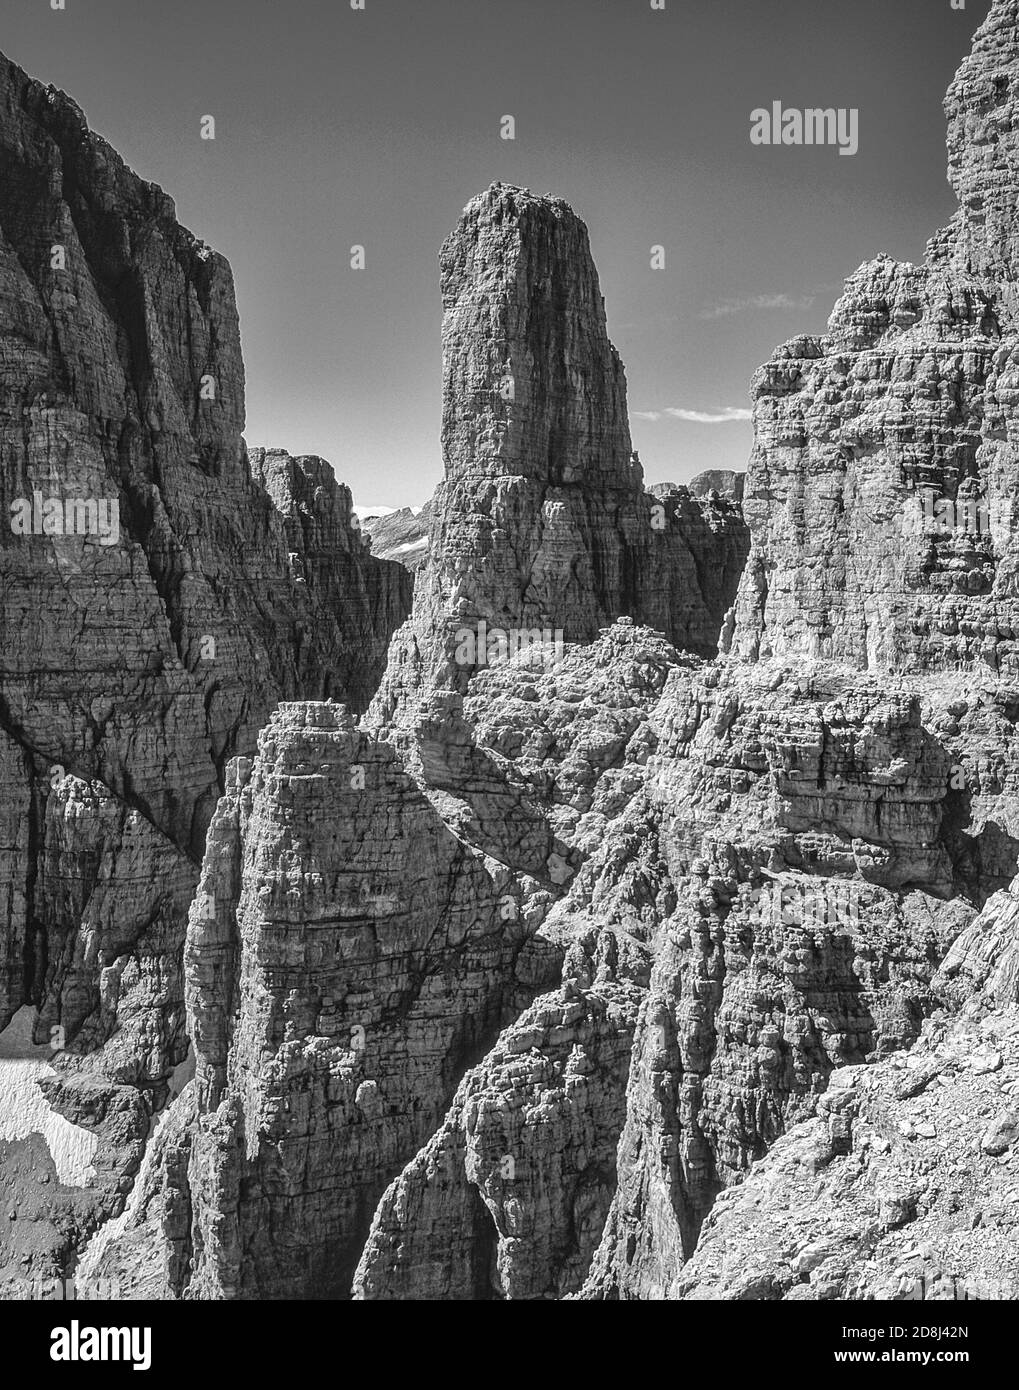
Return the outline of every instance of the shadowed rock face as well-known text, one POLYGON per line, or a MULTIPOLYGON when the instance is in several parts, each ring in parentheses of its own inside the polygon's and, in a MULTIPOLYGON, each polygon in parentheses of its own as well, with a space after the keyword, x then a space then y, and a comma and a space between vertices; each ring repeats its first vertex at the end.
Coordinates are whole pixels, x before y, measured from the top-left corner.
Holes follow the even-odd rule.
POLYGON ((464 1077, 443 1125, 387 1191, 377 1209, 354 1283, 355 1297, 364 1300, 558 1299, 579 1289, 596 1248, 615 1185, 615 1149, 625 1110, 625 1084, 634 1030, 648 975, 647 949, 594 930, 572 945, 560 989, 543 996, 501 1035, 493 1051, 464 1077))
POLYGON ((3 763, 34 844, 17 858, 12 920, 2 937, 8 954, 0 1022, 26 997, 43 991, 47 958, 59 954, 26 937, 23 915, 34 911, 25 883, 46 840, 63 770, 100 783, 188 858, 198 860, 226 759, 248 748, 280 696, 341 694, 361 709, 378 681, 389 633, 405 614, 410 588, 400 569, 370 560, 350 525, 349 497, 321 462, 255 452, 250 467, 241 436, 244 386, 232 281, 228 263, 177 224, 171 199, 133 174, 63 94, 34 82, 4 59, 0 65, 0 284, 7 334, 0 370, 2 475, 0 482, 0 618, 5 634, 0 680, 3 763), (119 519, 116 534, 18 534, 12 528, 12 506, 51 499, 109 503, 119 519))
MULTIPOLYGON (((228 263, 176 223, 172 199, 131 172, 64 94, 41 85, 0 56, 0 610, 0 842, 0 1031, 24 1002, 37 1006, 36 1042, 59 1030, 63 1045, 109 1081, 143 1087, 149 1106, 166 1098, 168 1074, 186 1053, 181 950, 207 829, 230 757, 253 750, 258 732, 281 697, 340 695, 361 710, 378 683, 390 634, 409 611, 410 581, 400 567, 371 559, 350 520, 350 497, 320 461, 244 451, 244 380, 232 279, 228 263)), ((69 1087, 58 1104, 75 1109, 69 1087)))
MULTIPOLYGON (((471 205, 443 252, 448 480, 432 504, 431 552, 418 581, 414 618, 394 640, 387 677, 364 734, 338 705, 283 706, 266 730, 249 787, 221 801, 207 847, 206 872, 191 918, 186 963, 196 1082, 166 1120, 173 1148, 154 1147, 123 1234, 95 1244, 88 1266, 134 1285, 128 1253, 143 1233, 164 1251, 160 1288, 190 1297, 286 1297, 347 1291, 385 1186, 436 1132, 462 1078, 534 994, 553 986, 570 943, 538 931, 608 821, 640 785, 646 715, 681 658, 665 638, 623 615, 643 586, 649 607, 672 599, 669 628, 709 652, 738 579, 743 529, 737 505, 675 489, 652 499, 629 455, 621 366, 608 340, 584 227, 563 203, 498 188, 471 205), (450 673, 449 631, 472 614, 496 623, 577 631, 555 663, 497 662, 450 673), (514 379, 530 364, 531 381, 513 394, 506 458, 489 404, 462 395, 495 340, 510 333, 514 379), (281 894, 290 927, 283 938, 278 910, 265 910, 281 894), (513 540, 535 535, 531 556, 513 540), (322 920, 317 885, 332 905, 322 920)), ((613 964, 621 952, 595 929, 583 950, 603 968, 583 970, 596 994, 555 994, 533 1006, 556 1059, 541 1080, 564 1089, 563 1143, 567 1145, 553 1223, 536 1254, 499 1253, 491 1276, 483 1237, 462 1278, 436 1277, 445 1293, 544 1297, 579 1290, 613 1193, 614 1147, 624 1113, 624 1080, 640 991, 613 964), (598 1120, 588 1118, 576 1080, 588 1076, 598 1120)), ((363 1297, 408 1287, 364 1265, 363 1297)), ((530 1179, 535 1196, 544 1186, 544 1127, 538 1122, 530 1179)), ((469 1180, 462 1195, 483 1233, 488 1209, 469 1180)), ((506 1211, 528 1205, 521 1185, 506 1211)))
MULTIPOLYGON (((360 725, 341 703, 288 701, 268 721, 255 758, 232 761, 209 833, 183 961, 196 1076, 161 1116, 122 1220, 101 1230, 81 1261, 84 1276, 119 1280, 127 1296, 604 1299, 889 1296, 912 1222, 930 1253, 923 1289, 966 1281, 1013 1297, 1019 885, 1019 673, 1013 672, 1009 600, 1012 397, 1008 195, 1019 190, 1009 139, 982 153, 990 128, 976 118, 1001 72, 1019 81, 1014 2, 997 1, 949 98, 952 170, 995 194, 985 228, 974 195, 919 269, 878 258, 852 277, 825 336, 787 344, 755 379, 755 449, 744 492, 753 550, 716 660, 693 637, 719 594, 675 579, 713 546, 726 584, 740 567, 736 504, 669 485, 648 494, 628 453, 621 368, 610 346, 582 225, 562 202, 497 185, 471 204, 443 252, 446 468, 412 619, 394 636, 383 686, 360 725), (478 622, 563 628, 567 647, 555 657, 455 664, 450 632, 478 622), (925 530, 923 486, 966 496, 970 478, 996 498, 989 532, 925 530), (988 1201, 1001 1238, 954 1240, 988 1201), (677 613, 672 626, 653 621, 666 592, 677 613), (681 522, 655 535, 656 505, 681 522)), ((334 511, 315 502, 317 469, 306 461, 277 508, 288 548, 302 535, 313 575, 334 511)), ((257 464, 271 494, 290 462, 257 464)))

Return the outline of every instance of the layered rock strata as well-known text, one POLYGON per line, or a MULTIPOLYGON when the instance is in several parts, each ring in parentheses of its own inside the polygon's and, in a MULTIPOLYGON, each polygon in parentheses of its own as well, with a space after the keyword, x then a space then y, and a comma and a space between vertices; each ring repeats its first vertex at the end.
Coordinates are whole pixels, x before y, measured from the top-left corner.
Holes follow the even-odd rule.
MULTIPOLYGON (((895 1048, 913 1046, 914 1066, 927 1067, 931 1038, 964 1053, 981 1030, 950 1016, 973 1001, 965 986, 946 992, 937 966, 981 930, 974 914, 1010 881, 1016 862, 1014 611, 1010 577, 1015 551, 1009 364, 1014 334, 1002 206, 987 219, 968 182, 1000 181, 1009 162, 1007 75, 1019 68, 1015 4, 996 3, 948 97, 950 169, 964 203, 952 227, 935 238, 922 268, 878 258, 851 277, 824 336, 787 343, 755 378, 755 446, 742 500, 753 540, 715 689, 686 757, 666 773, 686 814, 656 813, 681 898, 702 881, 660 953, 634 1051, 616 1197, 583 1296, 596 1298, 887 1297, 900 1285, 883 1262, 937 1237, 928 1271, 909 1284, 924 1298, 971 1280, 991 1297, 1010 1296, 1009 1264, 968 1247, 946 1265, 946 1210, 971 1223, 987 1164, 963 1162, 946 1207, 935 1202, 941 1150, 970 1144, 961 1132, 931 1145, 891 1144, 887 1166, 876 1161, 869 1133, 906 1121, 885 1096, 895 1048), (878 1186, 927 1172, 890 1224, 915 1229, 880 1246, 870 1173, 878 1186), (744 868, 754 893, 755 863, 779 881, 779 936, 742 903, 744 868), (859 1139, 854 1138, 849 1091, 875 1061, 859 1139), (855 1234, 840 1257, 833 1253, 842 1217, 855 1234), (777 1235, 780 1208, 794 1211, 796 1229, 777 1235), (717 1191, 734 1190, 714 1217, 717 1191), (849 1189, 855 1210, 836 1212, 849 1189), (1004 138, 982 151, 1000 122, 1004 138)), ((959 1088, 967 1118, 979 1125, 995 1087, 959 1088)), ((655 716, 692 726, 685 692, 670 717, 667 694, 655 716)), ((990 1029, 1009 1038, 1009 1015, 990 1029)))
POLYGON ((564 201, 498 182, 468 205, 440 255, 443 314, 443 481, 433 498, 427 562, 418 573, 413 620, 400 636, 391 665, 392 688, 378 706, 381 721, 391 722, 408 690, 407 664, 422 666, 424 678, 463 691, 478 663, 457 655, 460 634, 485 622, 490 629, 552 631, 567 643, 587 643, 618 616, 663 632, 677 646, 707 655, 715 652, 721 619, 733 600, 748 542, 738 505, 720 497, 705 505, 683 490, 666 505, 657 504, 644 490, 643 472, 630 443, 624 368, 607 334, 605 311, 585 225, 564 201))
POLYGON ((80 1102, 72 1097, 73 1063, 55 1106, 94 1113, 89 1085, 140 1086, 148 1109, 161 1105, 187 1048, 181 963, 186 916, 226 764, 237 753, 254 751, 256 735, 281 697, 340 695, 361 710, 378 683, 390 634, 410 609, 410 580, 401 567, 372 559, 351 520, 350 497, 320 461, 244 451, 244 382, 232 278, 227 262, 177 224, 171 198, 130 171, 64 94, 39 84, 0 56, 0 457, 0 807, 5 830, 0 851, 0 1032, 25 1004, 35 1007, 34 1042, 89 1062, 80 1102))
MULTIPOLYGON (((133 1296, 245 1297, 346 1295, 379 1199, 390 1181, 436 1133, 461 1081, 535 995, 554 987, 567 957, 593 994, 578 1013, 579 983, 533 1005, 564 1079, 586 1074, 591 1095, 604 1086, 602 1062, 613 1070, 585 1179, 569 1172, 587 1122, 566 1157, 557 1217, 562 1228, 537 1266, 520 1278, 530 1297, 578 1287, 611 1195, 612 1152, 622 1119, 627 1060, 638 995, 630 976, 647 977, 647 959, 616 968, 617 949, 597 932, 541 929, 550 908, 605 827, 640 786, 647 753, 647 716, 681 657, 657 634, 621 622, 584 653, 572 650, 548 671, 510 666, 488 671, 468 700, 439 691, 422 704, 416 724, 391 737, 358 729, 342 705, 283 705, 264 732, 253 768, 239 760, 212 824, 186 951, 189 1030, 196 1052, 195 1081, 172 1107, 146 1161, 127 1217, 97 1241, 84 1265, 92 1282, 114 1279, 133 1296), (589 1211, 584 1242, 571 1247, 573 1212, 589 1211)), ((540 1125, 530 1180, 542 1183, 540 1125)), ((531 1039, 524 1015, 516 1036, 531 1039)))
MULTIPOLYGON (((800 1260, 815 1223, 835 1272, 812 1297, 885 1296, 897 1282, 838 1255, 826 1212, 859 1168, 842 1079, 873 1065, 875 1102, 866 1124, 888 1129, 882 1089, 903 1047, 925 1068, 933 1038, 964 1054, 984 1027, 950 1020, 971 998, 964 980, 948 990, 942 969, 982 928, 977 913, 1012 877, 1016 866, 1015 695, 1010 581, 1014 484, 1010 452, 1008 207, 999 185, 1019 186, 1008 138, 1010 74, 1017 69, 1015 4, 996 4, 948 98, 953 178, 994 183, 996 193, 967 195, 955 226, 935 239, 925 267, 901 266, 882 257, 852 276, 824 337, 787 344, 755 379, 755 448, 742 499, 753 542, 736 609, 722 635, 730 658, 706 673, 675 669, 648 723, 646 774, 542 930, 610 926, 654 943, 654 965, 636 1021, 613 1196, 581 1298, 775 1297, 810 1273, 814 1254, 800 1260), (829 1199, 820 1188, 816 1224, 802 1188, 791 1276, 757 1282, 739 1264, 774 1266, 779 1214, 792 1189, 779 1189, 758 1263, 751 1256, 758 1225, 739 1231, 760 1190, 737 1196, 786 1129, 836 1143, 829 1199), (980 253, 983 197, 995 202, 992 248, 980 253), (734 1198, 714 1240, 713 1205, 731 1187, 734 1198), (742 1252, 723 1273, 713 1259, 726 1243, 742 1252), (979 149, 1001 122, 1006 132, 985 160, 979 149)), ((490 1159, 472 1147, 479 1117, 504 1090, 509 1032, 466 1083, 434 1145, 460 1153, 460 1173, 448 1198, 430 1180, 427 1153, 412 1161, 380 1206, 358 1278, 361 1297, 407 1297, 415 1286, 465 1296, 536 1296, 514 1273, 536 1260, 547 1297, 573 1293, 565 1265, 551 1276, 541 1254, 559 1225, 545 1190, 515 1208, 490 1159), (454 1234, 480 1196, 486 1216, 473 1244, 491 1250, 481 1281, 454 1234)), ((542 1118, 546 1084, 545 1172, 579 1174, 559 1133, 555 1045, 536 1032, 525 1073, 528 1112, 542 1118)), ((967 1282, 998 1298, 1012 1288, 1006 1225, 992 1254, 935 1261, 909 1286, 935 1298, 967 1282)), ((940 1231, 936 1153, 928 1199, 896 1208, 895 1227, 919 1220, 918 1241, 940 1231)), ((982 1127, 1009 1099, 996 1084, 963 1096, 966 1116, 982 1127)), ((971 1221, 986 1154, 950 1190, 959 1222, 971 1221)), ((594 1111, 619 1114, 618 1080, 607 1066, 594 1111)), ((890 1185, 918 1167, 910 1148, 888 1164, 890 1185)), ((995 1213, 1010 1193, 1008 1172, 987 1190, 995 1213)), ((1003 1044, 1014 1026, 1007 1014, 986 1027, 1003 1044)), ((805 1163, 802 1182, 811 1184, 828 1156, 805 1163)), ((869 1188, 852 1220, 866 1230, 869 1188)))
MULTIPOLYGON (((66 852, 58 837, 95 818, 85 805, 62 805, 65 772, 89 784, 97 806, 104 801, 181 857, 178 888, 189 895, 225 763, 235 752, 252 749, 259 729, 280 697, 342 695, 362 709, 378 681, 389 634, 407 610, 410 586, 399 568, 370 560, 350 524, 349 497, 321 462, 255 452, 250 465, 243 446, 243 379, 232 280, 228 264, 177 224, 171 199, 133 174, 106 143, 89 131, 75 103, 2 60, 0 288, 9 333, 0 381, 3 453, 0 616, 6 636, 0 680, 5 798, 22 824, 2 873, 8 885, 0 1022, 26 999, 43 1001, 72 1043, 83 1021, 73 1006, 64 1018, 55 970, 62 946, 45 927, 46 857, 66 852)), ((117 854, 123 832, 108 818, 99 833, 117 854)), ((94 842, 77 851, 92 861, 101 852, 94 842)), ((76 912, 64 914, 64 930, 76 928, 76 912)), ((157 915, 167 888, 146 909, 157 915)))
POLYGON ((1014 0, 996 0, 947 94, 949 177, 961 205, 951 224, 933 238, 922 266, 878 256, 850 277, 823 336, 802 336, 783 345, 753 379, 755 442, 743 508, 755 539, 741 590, 733 650, 751 659, 766 655, 831 658, 853 666, 913 671, 974 669, 1014 678, 1017 666, 1017 497, 1015 249, 1017 9, 1014 0))
POLYGON ((471 204, 443 252, 446 467, 411 621, 394 638, 384 685, 360 727, 338 703, 285 703, 264 729, 255 761, 234 760, 211 827, 184 960, 196 1075, 161 1118, 124 1215, 98 1233, 81 1266, 139 1296, 650 1300, 768 1298, 1011 1296, 1016 1003, 1015 875, 1019 838, 1018 684, 1012 657, 1011 204, 1019 182, 1009 130, 1019 31, 1015 0, 997 0, 948 98, 951 169, 963 206, 920 268, 877 259, 851 278, 823 336, 788 343, 755 378, 755 448, 742 496, 753 544, 717 660, 698 636, 725 595, 675 581, 686 561, 654 532, 654 506, 672 501, 694 552, 713 544, 727 574, 739 567, 735 503, 671 486, 646 493, 626 437, 622 371, 609 343, 583 227, 564 203, 497 185, 471 204), (456 660, 460 631, 481 626, 564 630, 565 648, 456 660))
POLYGON ((370 1214, 393 1170, 432 1135, 464 1069, 553 966, 524 949, 539 911, 502 865, 472 849, 452 832, 388 745, 359 730, 341 705, 283 703, 261 736, 257 758, 231 764, 231 782, 214 818, 186 950, 189 1028, 196 1055, 195 1080, 179 1106, 189 1121, 173 1152, 179 1178, 141 1211, 169 1250, 166 1284, 174 1293, 200 1297, 336 1296, 348 1289, 370 1214))
POLYGON ((420 569, 427 559, 431 518, 431 500, 419 508, 402 508, 389 514, 363 517, 362 528, 373 554, 379 558, 395 560, 413 573, 420 569))
POLYGON ((961 1016, 949 1021, 929 1021, 916 1045, 871 1067, 845 1067, 833 1072, 815 1118, 793 1127, 738 1186, 724 1193, 706 1220, 696 1252, 686 1266, 675 1272, 668 1297, 731 1300, 1012 1300, 1019 1289, 1019 1260, 1016 1253, 1016 1204, 1019 1193, 1019 1027, 1017 898, 1006 890, 992 898, 983 914, 957 939, 934 983, 966 1004, 961 1016))

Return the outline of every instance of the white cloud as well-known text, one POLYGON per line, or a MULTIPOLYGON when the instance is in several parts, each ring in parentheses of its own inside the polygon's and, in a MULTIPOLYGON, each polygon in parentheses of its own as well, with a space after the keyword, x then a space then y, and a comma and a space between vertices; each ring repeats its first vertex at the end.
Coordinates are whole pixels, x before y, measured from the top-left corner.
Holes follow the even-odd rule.
POLYGON ((689 422, 705 424, 714 424, 748 420, 752 420, 752 411, 746 408, 726 407, 715 411, 701 411, 678 408, 667 408, 662 411, 632 412, 635 418, 652 421, 657 421, 666 416, 689 422))
POLYGON ((698 317, 703 320, 713 320, 754 310, 792 310, 803 311, 812 307, 815 301, 815 296, 793 296, 786 294, 768 294, 724 300, 717 304, 700 312, 698 317))

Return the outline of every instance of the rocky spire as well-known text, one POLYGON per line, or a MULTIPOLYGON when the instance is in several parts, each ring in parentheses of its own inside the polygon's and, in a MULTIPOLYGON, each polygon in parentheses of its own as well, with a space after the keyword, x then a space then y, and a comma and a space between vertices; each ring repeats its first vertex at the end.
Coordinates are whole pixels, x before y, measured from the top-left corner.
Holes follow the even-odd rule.
POLYGON ((616 618, 626 616, 663 632, 678 646, 711 655, 748 546, 739 506, 729 499, 693 499, 686 489, 671 489, 666 500, 649 496, 629 435, 624 367, 607 334, 605 310, 585 224, 562 199, 497 182, 469 203, 441 251, 443 378, 442 447, 446 477, 433 498, 428 561, 418 574, 413 623, 393 649, 382 714, 395 708, 418 660, 429 675, 462 687, 473 667, 457 654, 459 634, 484 622, 488 628, 560 633, 563 643, 587 643, 616 618))
MULTIPOLYGON (((594 361, 606 426, 620 398, 593 287, 585 294, 540 248, 580 245, 561 206, 498 188, 472 206, 445 252, 448 478, 438 505, 430 574, 389 665, 419 700, 416 725, 370 735, 330 704, 288 703, 273 716, 250 768, 239 761, 213 823, 185 955, 197 1081, 171 1107, 149 1148, 125 1223, 102 1233, 81 1268, 121 1276, 128 1292, 223 1298, 355 1292, 359 1298, 894 1297, 910 1228, 920 1231, 942 1289, 965 1262, 1005 1298, 1017 1291, 1007 1240, 962 1241, 977 1209, 1008 1202, 1002 1160, 1017 1135, 1014 1101, 1001 1091, 1016 1074, 1017 807, 1016 686, 985 668, 1013 662, 1009 525, 928 531, 925 497, 965 504, 980 484, 1002 505, 1014 479, 1015 339, 1001 321, 1000 281, 953 259, 945 238, 921 268, 878 257, 851 279, 825 334, 782 347, 755 380, 757 444, 745 491, 756 542, 732 643, 752 660, 697 661, 626 621, 536 675, 511 665, 469 675, 465 694, 429 689, 425 659, 460 613, 519 619, 545 610, 582 622, 625 592, 594 562, 610 527, 580 556, 603 585, 593 601, 562 574, 533 598, 539 515, 552 488, 582 540, 588 486, 567 476, 583 445, 594 361), (510 368, 515 393, 492 399, 494 373, 510 368), (980 986, 1006 1016, 985 1030, 980 986), (937 1180, 917 1187, 918 1163, 937 1180)), ((643 504, 618 478, 625 451, 612 440, 584 459, 593 495, 636 509, 643 504)))
POLYGON ((647 535, 640 469, 631 464, 624 367, 607 336, 603 303, 585 226, 564 201, 498 183, 468 205, 440 256, 443 311, 443 405, 442 442, 445 476, 434 503, 432 558, 422 599, 430 620, 483 618, 498 626, 563 628, 567 641, 588 641, 615 615, 638 611, 647 535))

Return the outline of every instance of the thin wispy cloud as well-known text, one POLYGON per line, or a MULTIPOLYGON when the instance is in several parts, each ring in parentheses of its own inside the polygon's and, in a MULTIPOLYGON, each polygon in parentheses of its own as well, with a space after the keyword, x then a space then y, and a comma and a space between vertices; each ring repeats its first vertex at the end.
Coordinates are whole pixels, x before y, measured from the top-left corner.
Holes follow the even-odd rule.
POLYGON ((744 408, 728 407, 715 411, 701 411, 679 408, 666 408, 661 411, 632 411, 635 418, 651 421, 656 421, 666 418, 674 418, 689 422, 704 424, 718 424, 752 419, 752 411, 744 408))
POLYGON ((701 311, 698 316, 701 320, 714 320, 756 310, 792 310, 803 311, 812 307, 815 301, 815 296, 793 296, 784 293, 751 296, 724 300, 715 305, 701 311))

